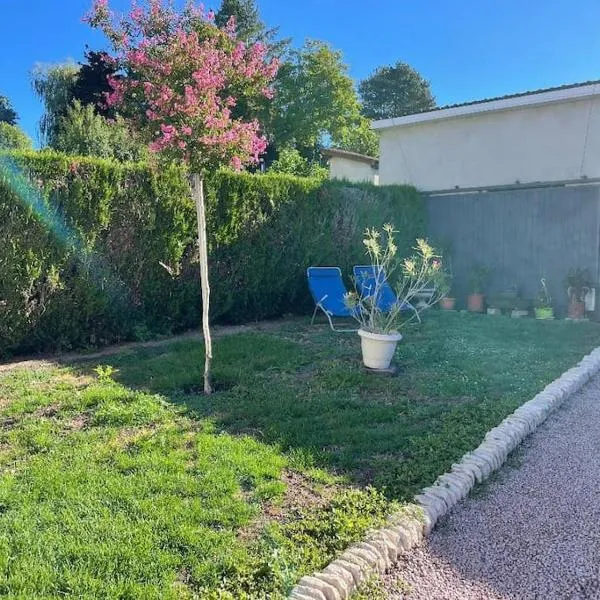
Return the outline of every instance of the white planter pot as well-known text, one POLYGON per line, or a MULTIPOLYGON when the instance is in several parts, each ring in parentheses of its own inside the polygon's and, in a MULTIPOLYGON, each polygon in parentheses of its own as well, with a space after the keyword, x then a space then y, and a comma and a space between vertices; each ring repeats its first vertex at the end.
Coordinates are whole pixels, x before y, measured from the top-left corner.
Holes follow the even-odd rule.
POLYGON ((397 344, 402 338, 401 333, 380 334, 372 333, 365 330, 359 329, 358 334, 361 338, 361 343, 363 362, 366 367, 379 370, 388 369, 395 352, 397 344))

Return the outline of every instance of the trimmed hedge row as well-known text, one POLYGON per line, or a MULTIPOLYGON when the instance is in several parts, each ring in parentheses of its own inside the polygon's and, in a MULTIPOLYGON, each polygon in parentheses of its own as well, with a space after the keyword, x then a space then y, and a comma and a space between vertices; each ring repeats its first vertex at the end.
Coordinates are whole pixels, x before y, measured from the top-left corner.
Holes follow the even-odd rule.
MULTIPOLYGON (((169 333, 199 326, 200 296, 195 240, 195 215, 186 178, 179 168, 157 172, 143 164, 121 164, 97 159, 73 157, 47 152, 0 154, 0 354, 94 346, 126 339, 142 339, 157 333, 169 333)), ((425 234, 425 211, 421 198, 413 188, 397 186, 377 187, 273 175, 235 174, 223 171, 207 180, 207 196, 213 321, 230 323, 273 317, 291 312, 306 312, 311 305, 304 277, 307 265, 340 265, 347 274, 353 264, 365 261, 361 240, 365 227, 391 222, 402 232, 403 253, 408 253, 416 237, 425 234)))

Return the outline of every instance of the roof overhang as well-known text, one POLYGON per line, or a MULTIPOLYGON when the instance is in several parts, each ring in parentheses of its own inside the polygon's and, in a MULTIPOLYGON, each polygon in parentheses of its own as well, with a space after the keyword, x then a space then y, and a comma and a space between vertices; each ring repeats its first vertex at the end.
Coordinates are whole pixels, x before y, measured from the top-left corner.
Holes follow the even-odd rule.
POLYGON ((373 168, 378 168, 379 162, 377 158, 349 151, 333 148, 321 149, 322 155, 329 158, 335 157, 368 164, 373 168))
POLYGON ((463 117, 490 112, 506 111, 524 107, 531 107, 563 102, 581 100, 594 96, 600 95, 600 83, 528 94, 519 96, 480 102, 458 106, 438 109, 431 111, 376 121, 372 121, 372 129, 379 130, 408 126, 420 123, 463 117))

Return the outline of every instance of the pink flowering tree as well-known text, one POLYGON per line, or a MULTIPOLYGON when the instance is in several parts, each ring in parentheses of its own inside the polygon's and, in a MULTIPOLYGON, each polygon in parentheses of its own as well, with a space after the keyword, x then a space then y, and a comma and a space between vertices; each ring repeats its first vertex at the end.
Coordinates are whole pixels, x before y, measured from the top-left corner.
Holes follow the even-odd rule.
POLYGON ((190 1, 182 11, 177 11, 169 0, 149 0, 142 6, 134 4, 128 15, 117 16, 112 13, 106 0, 96 0, 87 20, 92 27, 102 30, 112 44, 113 52, 108 58, 118 68, 117 75, 109 79, 111 91, 106 96, 106 104, 113 107, 129 121, 147 142, 157 159, 186 165, 190 176, 192 196, 196 204, 202 290, 202 318, 205 349, 204 391, 211 394, 210 372, 212 353, 209 319, 210 294, 204 192, 204 179, 207 173, 227 165, 237 170, 257 162, 267 146, 257 121, 245 121, 235 115, 238 102, 251 103, 260 96, 273 97, 271 85, 278 68, 277 60, 267 60, 267 47, 259 43, 249 46, 236 39, 235 23, 232 18, 223 29, 214 24, 213 14, 190 1))

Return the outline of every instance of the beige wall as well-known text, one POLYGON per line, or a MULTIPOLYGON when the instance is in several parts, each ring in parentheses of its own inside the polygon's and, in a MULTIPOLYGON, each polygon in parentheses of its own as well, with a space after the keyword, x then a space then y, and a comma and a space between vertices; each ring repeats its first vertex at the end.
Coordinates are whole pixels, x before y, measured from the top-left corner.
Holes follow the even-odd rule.
POLYGON ((544 182, 600 177, 600 97, 594 96, 587 99, 471 115, 380 130, 380 184, 409 183, 423 190, 445 190, 458 186, 462 188, 537 182, 544 182))
POLYGON ((350 159, 341 157, 332 156, 329 160, 329 173, 330 179, 344 179, 353 182, 367 182, 377 184, 377 170, 373 168, 365 162, 350 159))

